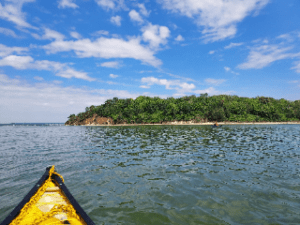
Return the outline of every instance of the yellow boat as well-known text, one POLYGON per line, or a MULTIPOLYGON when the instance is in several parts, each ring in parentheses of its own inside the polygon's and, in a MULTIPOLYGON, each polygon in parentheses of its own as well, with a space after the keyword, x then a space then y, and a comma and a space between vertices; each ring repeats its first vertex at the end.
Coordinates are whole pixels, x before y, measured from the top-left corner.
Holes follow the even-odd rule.
POLYGON ((55 171, 54 166, 47 168, 45 173, 33 188, 0 225, 56 225, 60 224, 83 225, 96 225, 88 216, 73 197, 65 185, 63 177, 55 171))

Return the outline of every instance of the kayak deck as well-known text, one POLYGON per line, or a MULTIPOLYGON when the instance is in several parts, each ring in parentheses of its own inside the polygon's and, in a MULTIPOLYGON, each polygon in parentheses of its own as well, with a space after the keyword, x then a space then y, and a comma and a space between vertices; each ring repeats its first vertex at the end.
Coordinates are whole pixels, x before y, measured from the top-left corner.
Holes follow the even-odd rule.
POLYGON ((94 225, 93 221, 86 214, 73 197, 64 184, 62 176, 54 171, 54 166, 47 168, 45 174, 33 188, 25 197, 23 200, 13 211, 0 225, 14 225, 37 224, 44 225, 49 224, 53 225, 55 224, 94 225))

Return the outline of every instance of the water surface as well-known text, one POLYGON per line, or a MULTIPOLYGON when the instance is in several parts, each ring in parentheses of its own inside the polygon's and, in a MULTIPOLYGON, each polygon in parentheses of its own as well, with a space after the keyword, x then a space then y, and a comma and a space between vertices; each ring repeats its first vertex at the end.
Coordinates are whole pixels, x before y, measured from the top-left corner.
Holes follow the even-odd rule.
POLYGON ((58 172, 64 176, 66 185, 82 207, 96 224, 293 224, 298 224, 300 220, 300 125, 232 125, 214 129, 209 126, 145 126, 123 127, 69 127, 57 126, 0 126, 0 222, 4 219, 22 199, 39 179, 48 165, 55 165, 58 172))

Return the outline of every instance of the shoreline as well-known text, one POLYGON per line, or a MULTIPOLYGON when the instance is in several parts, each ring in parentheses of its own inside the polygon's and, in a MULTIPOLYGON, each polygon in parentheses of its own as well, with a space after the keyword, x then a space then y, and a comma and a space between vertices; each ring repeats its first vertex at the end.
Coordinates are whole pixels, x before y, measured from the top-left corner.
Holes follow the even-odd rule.
MULTIPOLYGON (((168 122, 163 124, 159 123, 147 124, 95 124, 75 125, 64 125, 67 126, 112 126, 153 126, 174 125, 199 125, 210 126, 215 124, 213 122, 209 122, 195 123, 188 121, 187 122, 183 121, 177 121, 175 122, 168 122)), ((300 121, 296 121, 292 122, 293 121, 289 122, 218 122, 218 125, 276 125, 299 124, 300 126, 300 121)))

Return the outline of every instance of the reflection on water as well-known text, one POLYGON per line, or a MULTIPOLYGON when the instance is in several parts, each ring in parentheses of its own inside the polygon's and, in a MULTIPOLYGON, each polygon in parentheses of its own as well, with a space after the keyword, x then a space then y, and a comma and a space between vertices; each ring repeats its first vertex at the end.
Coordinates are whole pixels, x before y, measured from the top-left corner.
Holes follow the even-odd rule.
POLYGON ((252 125, 250 126, 225 126, 215 129, 204 126, 150 126, 128 127, 75 127, 53 126, 44 127, 6 126, 0 127, 0 220, 4 219, 8 214, 33 186, 44 172, 46 166, 54 164, 59 172, 64 176, 66 184, 80 204, 97 224, 180 224, 274 224, 298 223, 300 219, 300 159, 300 125, 252 125))

